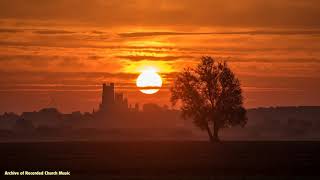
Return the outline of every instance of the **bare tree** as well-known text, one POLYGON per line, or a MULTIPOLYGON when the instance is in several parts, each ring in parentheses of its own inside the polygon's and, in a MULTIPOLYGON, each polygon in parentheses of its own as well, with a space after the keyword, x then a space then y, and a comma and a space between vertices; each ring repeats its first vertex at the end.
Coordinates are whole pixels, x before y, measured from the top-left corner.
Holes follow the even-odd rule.
POLYGON ((221 128, 231 127, 238 125, 243 126, 247 123, 246 111, 243 105, 243 98, 240 83, 225 61, 216 61, 211 57, 202 57, 200 62, 196 68, 187 68, 178 74, 171 90, 171 101, 173 105, 180 103, 183 119, 192 119, 195 125, 208 133, 211 142, 219 141, 218 133, 221 128))

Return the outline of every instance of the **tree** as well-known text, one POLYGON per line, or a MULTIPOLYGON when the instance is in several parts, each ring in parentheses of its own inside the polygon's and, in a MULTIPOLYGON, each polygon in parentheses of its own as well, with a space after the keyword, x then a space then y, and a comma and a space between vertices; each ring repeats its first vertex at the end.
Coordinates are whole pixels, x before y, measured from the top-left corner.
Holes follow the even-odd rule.
POLYGON ((211 57, 202 57, 200 62, 196 68, 188 67, 178 74, 171 90, 171 101, 173 105, 180 103, 180 108, 182 112, 182 117, 185 119, 192 119, 194 124, 203 130, 207 131, 211 142, 219 141, 219 137, 218 134, 220 129, 239 125, 243 127, 247 123, 246 111, 243 105, 243 100, 242 91, 239 80, 228 66, 225 61, 216 61, 211 57))

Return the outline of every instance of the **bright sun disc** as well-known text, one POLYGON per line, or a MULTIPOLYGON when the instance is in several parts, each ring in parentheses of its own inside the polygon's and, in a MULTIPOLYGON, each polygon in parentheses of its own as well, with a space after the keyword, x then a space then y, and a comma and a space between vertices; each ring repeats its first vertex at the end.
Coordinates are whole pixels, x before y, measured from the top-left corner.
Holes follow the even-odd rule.
POLYGON ((159 74, 158 75, 155 71, 149 70, 147 71, 145 71, 140 74, 137 79, 136 82, 137 87, 139 87, 141 92, 147 94, 153 94, 157 92, 158 92, 162 85, 162 80, 159 74))

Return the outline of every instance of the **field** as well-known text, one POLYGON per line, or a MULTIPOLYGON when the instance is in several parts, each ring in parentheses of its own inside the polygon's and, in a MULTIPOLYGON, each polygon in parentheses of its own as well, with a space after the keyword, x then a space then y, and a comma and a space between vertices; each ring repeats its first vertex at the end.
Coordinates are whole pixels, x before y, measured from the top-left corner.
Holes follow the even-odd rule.
POLYGON ((313 176, 320 176, 320 172, 318 169, 320 166, 320 143, 316 142, 225 142, 218 144, 212 144, 205 142, 148 142, 52 142, 30 143, 0 143, 0 168, 3 174, 6 171, 71 171, 71 177, 87 176, 85 177, 95 177, 99 179, 103 177, 110 179, 217 179, 240 178, 259 179, 263 176, 272 179, 276 177, 288 178, 294 176, 319 179, 313 176))

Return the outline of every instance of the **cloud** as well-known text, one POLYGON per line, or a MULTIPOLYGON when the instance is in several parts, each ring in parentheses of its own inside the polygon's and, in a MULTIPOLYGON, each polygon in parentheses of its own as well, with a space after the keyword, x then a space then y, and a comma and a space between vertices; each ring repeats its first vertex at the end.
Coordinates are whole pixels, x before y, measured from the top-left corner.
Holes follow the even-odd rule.
POLYGON ((246 92, 286 92, 284 93, 293 92, 303 92, 303 90, 298 88, 294 88, 280 87, 281 88, 277 87, 258 87, 252 86, 254 87, 248 87, 246 86, 241 88, 246 92))
POLYGON ((25 30, 13 28, 0 28, 0 33, 17 33, 22 32, 25 30))
POLYGON ((106 1, 102 0, 82 0, 80 4, 78 0, 56 0, 52 1, 48 0, 30 0, 26 1, 16 0, 1 0, 0 5, 0 19, 12 19, 24 21, 29 20, 36 20, 77 24, 85 24, 109 27, 112 26, 128 26, 132 25, 145 26, 176 26, 178 25, 200 27, 198 26, 215 27, 221 26, 238 27, 307 27, 320 28, 320 22, 318 20, 320 16, 320 2, 317 0, 299 1, 287 0, 270 0, 266 1, 256 0, 238 0, 236 4, 233 0, 216 1, 208 0, 203 0, 200 2, 196 0, 180 1, 182 0, 163 0, 159 1, 149 0, 110 0, 106 1))
POLYGON ((69 60, 75 60, 79 59, 75 56, 66 56, 48 55, 36 55, 25 54, 21 55, 0 55, 0 62, 3 61, 45 61, 62 60, 60 59, 68 61, 69 60))
POLYGON ((118 58, 123 59, 127 59, 133 61, 152 60, 150 61, 175 61, 180 59, 184 59, 188 58, 189 59, 193 59, 193 57, 191 56, 160 56, 162 57, 156 56, 146 56, 132 55, 134 56, 131 55, 127 56, 115 56, 118 58))
POLYGON ((300 63, 304 64, 313 63, 320 63, 320 59, 318 58, 267 58, 262 58, 256 57, 258 58, 221 58, 229 62, 236 62, 234 63, 241 62, 250 62, 267 63, 286 63, 287 65, 290 63, 300 63))
POLYGON ((68 31, 64 30, 52 30, 48 29, 46 30, 37 30, 33 31, 33 33, 42 34, 50 34, 48 35, 53 34, 72 34, 77 32, 68 31))
POLYGON ((54 71, 56 72, 40 71, 28 71, 27 69, 23 71, 0 71, 0 76, 5 78, 0 78, 0 85, 12 85, 16 86, 18 84, 36 84, 37 86, 50 84, 67 85, 71 86, 72 85, 98 85, 104 82, 114 82, 124 84, 128 83, 130 79, 134 79, 139 75, 134 73, 120 73, 98 72, 60 72, 54 71))
POLYGON ((122 37, 126 37, 131 38, 138 37, 159 36, 185 36, 192 35, 190 36, 199 35, 320 35, 320 30, 256 30, 252 31, 228 31, 222 32, 224 31, 218 32, 142 32, 122 33, 117 34, 122 37))
POLYGON ((160 46, 162 47, 156 46, 140 46, 122 45, 118 45, 108 44, 104 45, 98 44, 92 44, 84 42, 83 41, 77 44, 75 43, 68 43, 75 39, 69 39, 71 40, 67 42, 66 43, 64 39, 56 39, 53 41, 44 41, 47 39, 43 39, 43 41, 37 41, 23 40, 19 41, 15 40, 0 40, 0 46, 6 47, 11 46, 33 47, 43 47, 70 48, 85 48, 106 49, 118 49, 116 50, 123 49, 144 50, 150 50, 154 51, 164 49, 172 49, 172 47, 170 46, 160 46))
POLYGON ((98 35, 103 34, 107 33, 103 31, 99 31, 95 30, 90 32, 93 34, 100 34, 98 35))
POLYGON ((89 58, 87 59, 91 60, 95 60, 104 59, 104 57, 102 56, 92 55, 87 57, 89 58))

